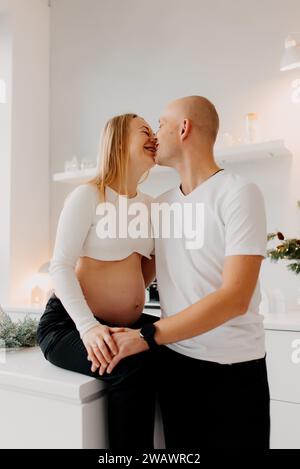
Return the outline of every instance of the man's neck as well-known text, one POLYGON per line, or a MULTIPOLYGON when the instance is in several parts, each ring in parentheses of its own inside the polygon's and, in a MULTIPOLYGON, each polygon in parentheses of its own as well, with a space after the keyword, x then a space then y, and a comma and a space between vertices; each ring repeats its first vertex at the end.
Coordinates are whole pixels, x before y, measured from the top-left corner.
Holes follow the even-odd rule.
POLYGON ((221 169, 216 163, 212 155, 210 157, 205 159, 198 156, 195 158, 184 158, 183 163, 176 168, 180 174, 181 184, 181 188, 182 192, 186 195, 193 191, 194 189, 215 173, 221 169))

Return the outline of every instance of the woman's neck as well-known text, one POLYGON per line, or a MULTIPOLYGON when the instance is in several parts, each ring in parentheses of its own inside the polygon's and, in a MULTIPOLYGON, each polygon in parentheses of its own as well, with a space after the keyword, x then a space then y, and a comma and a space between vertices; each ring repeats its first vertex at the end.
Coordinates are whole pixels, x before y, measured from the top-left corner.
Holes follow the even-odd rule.
POLYGON ((129 198, 134 197, 137 195, 137 189, 138 183, 140 178, 135 177, 132 175, 128 177, 126 182, 121 181, 121 190, 118 183, 114 182, 110 184, 110 187, 121 195, 127 195, 129 198))

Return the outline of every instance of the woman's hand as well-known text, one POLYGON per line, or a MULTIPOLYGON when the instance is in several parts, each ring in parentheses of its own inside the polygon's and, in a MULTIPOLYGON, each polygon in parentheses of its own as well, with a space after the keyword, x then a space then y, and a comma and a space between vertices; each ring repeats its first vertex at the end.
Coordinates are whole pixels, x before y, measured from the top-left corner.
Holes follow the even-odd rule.
POLYGON ((91 372, 95 372, 99 367, 99 374, 102 375, 106 369, 108 365, 112 359, 118 352, 118 348, 114 339, 111 334, 124 331, 125 328, 121 327, 111 327, 104 325, 100 324, 90 329, 83 335, 82 340, 86 349, 88 353, 88 360, 92 362, 91 372))
POLYGON ((149 349, 147 342, 140 336, 140 329, 134 329, 123 327, 124 331, 117 331, 113 333, 113 338, 118 348, 118 352, 112 359, 108 365, 107 372, 109 374, 119 362, 122 359, 128 356, 136 354, 145 351, 149 349))

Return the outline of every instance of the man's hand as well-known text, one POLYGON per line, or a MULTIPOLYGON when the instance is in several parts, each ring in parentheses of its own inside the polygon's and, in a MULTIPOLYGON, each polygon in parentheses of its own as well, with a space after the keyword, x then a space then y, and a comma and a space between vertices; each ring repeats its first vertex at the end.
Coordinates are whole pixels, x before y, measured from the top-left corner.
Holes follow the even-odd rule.
POLYGON ((147 342, 140 336, 140 329, 124 328, 124 332, 116 332, 111 335, 118 349, 118 353, 114 356, 108 365, 106 372, 110 373, 120 360, 128 356, 145 351, 149 349, 147 342))
POLYGON ((102 374, 110 361, 112 360, 112 356, 116 355, 118 353, 118 349, 116 344, 113 339, 112 334, 118 332, 120 332, 126 328, 119 327, 109 327, 105 325, 100 324, 88 330, 84 335, 82 339, 84 345, 87 351, 88 355, 88 360, 92 362, 91 371, 94 372, 99 368, 100 375, 102 374))

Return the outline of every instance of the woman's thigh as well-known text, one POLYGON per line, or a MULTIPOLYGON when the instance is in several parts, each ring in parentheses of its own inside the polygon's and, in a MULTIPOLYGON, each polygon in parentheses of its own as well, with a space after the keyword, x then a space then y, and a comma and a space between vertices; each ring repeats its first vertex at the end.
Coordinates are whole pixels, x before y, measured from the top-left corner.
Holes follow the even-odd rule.
POLYGON ((120 361, 113 370, 111 374, 104 373, 102 377, 96 369, 95 373, 91 371, 91 363, 88 359, 88 354, 77 330, 75 329, 65 330, 65 334, 61 336, 59 340, 53 345, 47 353, 47 360, 55 365, 68 370, 78 372, 101 380, 109 384, 115 385, 119 385, 138 374, 140 378, 148 376, 151 369, 151 356, 147 351, 134 355, 125 358, 120 361))
MULTIPOLYGON (((146 379, 151 371, 152 359, 150 351, 146 351, 141 353, 124 358, 115 367, 111 374, 104 373, 101 377, 99 371, 91 372, 91 363, 88 359, 88 355, 86 349, 74 323, 66 311, 59 299, 53 295, 48 302, 44 313, 41 318, 37 331, 38 341, 46 359, 53 364, 60 367, 94 377, 115 385, 120 384, 131 376, 138 374, 146 379)), ((143 314, 131 328, 138 328, 147 322, 154 322, 160 318, 151 315, 143 314)))

